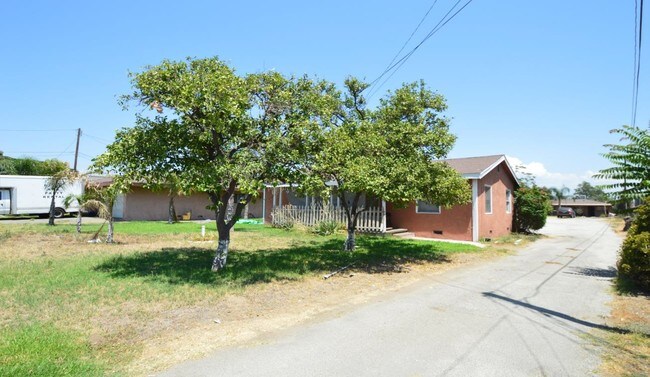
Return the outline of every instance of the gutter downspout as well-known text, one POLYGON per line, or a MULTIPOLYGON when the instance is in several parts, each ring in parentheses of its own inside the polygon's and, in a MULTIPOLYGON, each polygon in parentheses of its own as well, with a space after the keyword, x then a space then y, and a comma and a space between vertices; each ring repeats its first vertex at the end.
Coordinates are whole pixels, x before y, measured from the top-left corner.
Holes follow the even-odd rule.
POLYGON ((266 222, 266 208, 267 204, 266 199, 266 193, 267 189, 265 185, 263 191, 263 199, 262 214, 263 224, 267 223, 266 222))
POLYGON ((472 242, 479 242, 479 219, 478 196, 478 179, 473 179, 472 182, 472 242))
POLYGON ((384 233, 386 232, 387 222, 386 203, 383 199, 382 202, 382 221, 380 233, 384 233))

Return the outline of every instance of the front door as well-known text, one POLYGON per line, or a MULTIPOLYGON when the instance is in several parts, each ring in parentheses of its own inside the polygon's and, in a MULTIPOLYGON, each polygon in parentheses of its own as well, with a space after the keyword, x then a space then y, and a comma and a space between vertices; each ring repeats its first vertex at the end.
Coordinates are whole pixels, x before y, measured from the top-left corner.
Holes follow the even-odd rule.
POLYGON ((112 213, 114 218, 117 219, 123 219, 124 215, 124 208, 125 196, 121 193, 117 198, 113 206, 113 210, 112 213))
POLYGON ((11 199, 10 190, 6 189, 0 189, 0 215, 3 215, 10 214, 11 204, 11 199))

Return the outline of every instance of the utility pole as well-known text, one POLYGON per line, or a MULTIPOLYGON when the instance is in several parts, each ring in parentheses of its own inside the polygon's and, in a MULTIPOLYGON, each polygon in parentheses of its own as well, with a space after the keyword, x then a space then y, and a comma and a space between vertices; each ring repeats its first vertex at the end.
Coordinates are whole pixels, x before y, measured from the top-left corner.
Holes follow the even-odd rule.
POLYGON ((77 131, 76 147, 75 150, 74 165, 73 169, 76 173, 77 169, 78 156, 79 150, 79 146, 81 134, 81 128, 78 128, 77 131))

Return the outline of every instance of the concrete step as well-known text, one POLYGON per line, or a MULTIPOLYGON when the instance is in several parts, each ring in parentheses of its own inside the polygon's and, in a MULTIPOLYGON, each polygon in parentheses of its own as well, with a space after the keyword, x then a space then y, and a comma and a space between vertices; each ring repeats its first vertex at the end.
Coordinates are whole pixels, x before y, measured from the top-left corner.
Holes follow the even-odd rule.
POLYGON ((394 236, 402 238, 410 238, 415 237, 415 233, 411 232, 403 232, 399 233, 393 234, 394 236))
POLYGON ((406 232, 409 230, 402 228, 397 228, 387 227, 385 233, 388 234, 396 234, 406 232))

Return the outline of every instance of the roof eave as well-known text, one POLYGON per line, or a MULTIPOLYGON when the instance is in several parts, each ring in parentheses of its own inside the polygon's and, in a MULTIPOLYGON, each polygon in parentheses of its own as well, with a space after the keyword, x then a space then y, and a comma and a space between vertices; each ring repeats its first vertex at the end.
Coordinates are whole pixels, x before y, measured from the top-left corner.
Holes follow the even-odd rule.
POLYGON ((480 179, 484 177, 491 171, 503 162, 505 162, 517 186, 520 187, 521 185, 517 177, 514 169, 513 169, 505 155, 503 155, 488 167, 478 174, 479 178, 480 179))

